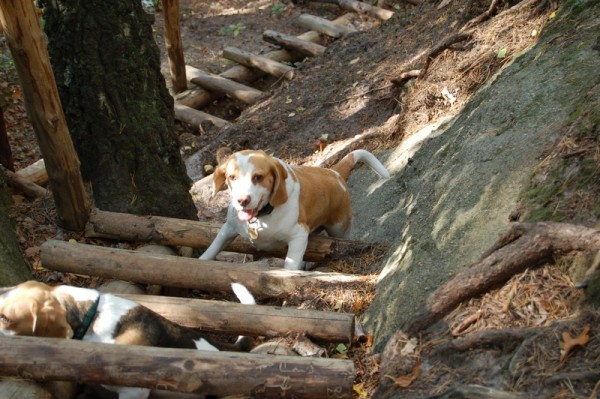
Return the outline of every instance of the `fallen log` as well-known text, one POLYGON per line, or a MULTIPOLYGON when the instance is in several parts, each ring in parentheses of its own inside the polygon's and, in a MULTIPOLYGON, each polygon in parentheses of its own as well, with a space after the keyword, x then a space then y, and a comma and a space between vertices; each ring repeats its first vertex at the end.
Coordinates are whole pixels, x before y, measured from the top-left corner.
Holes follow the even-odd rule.
POLYGON ((261 91, 226 78, 196 69, 190 74, 189 78, 191 82, 202 87, 207 90, 219 92, 250 105, 254 104, 264 97, 265 93, 261 91))
POLYGON ((354 315, 343 313, 308 310, 299 310, 295 308, 253 305, 245 305, 237 303, 219 301, 144 295, 118 294, 118 296, 133 300, 180 325, 212 333, 234 335, 259 336, 273 337, 296 333, 305 334, 312 339, 320 341, 336 343, 351 343, 354 335, 354 315))
MULTIPOLYGON (((154 216, 140 216, 121 213, 103 211, 95 209, 91 214, 86 227, 85 236, 91 238, 106 238, 122 240, 145 242, 150 241, 163 245, 182 246, 197 248, 207 248, 212 242, 220 229, 220 225, 197 221, 154 216)), ((322 261, 326 259, 341 259, 373 250, 377 244, 356 241, 339 239, 318 235, 311 235, 309 240, 304 259, 308 261, 322 261)), ((226 251, 253 254, 260 254, 249 241, 239 237, 223 249, 226 251)), ((274 256, 285 257, 286 253, 282 251, 268 254, 274 256)))
POLYGON ((258 55, 233 47, 226 47, 223 51, 223 57, 248 67, 254 68, 276 77, 283 77, 287 80, 293 80, 295 68, 270 59, 266 57, 258 55))
POLYGON ((306 56, 313 57, 321 55, 326 51, 326 47, 321 45, 300 39, 293 36, 269 30, 268 30, 263 33, 263 40, 282 47, 288 50, 294 51, 306 56))
POLYGON ((2 107, 0 103, 0 165, 2 165, 9 170, 14 172, 14 161, 8 137, 4 120, 4 113, 2 107))
POLYGON ((351 33, 356 32, 356 29, 347 25, 343 25, 327 20, 327 19, 307 14, 303 14, 298 17, 297 22, 300 26, 334 38, 340 38, 351 33))
POLYGON ((231 292, 231 282, 242 282, 254 295, 264 297, 284 297, 296 290, 306 286, 331 287, 359 284, 367 284, 371 282, 371 276, 356 276, 338 273, 329 273, 294 271, 270 267, 267 263, 255 262, 244 264, 236 264, 228 262, 201 260, 197 259, 145 253, 135 251, 50 240, 42 244, 41 257, 43 267, 52 270, 150 284, 157 284, 172 287, 199 289, 208 292, 231 292))
POLYGON ((45 164, 43 159, 41 159, 16 172, 19 176, 28 180, 38 185, 42 186, 48 183, 48 175, 45 168, 45 164))
POLYGON ((17 336, 0 336, 0 343, 3 349, 0 375, 13 376, 43 381, 59 380, 86 383, 135 387, 219 396, 242 394, 265 398, 331 398, 331 392, 336 392, 336 397, 351 398, 355 369, 352 361, 346 360, 289 356, 280 356, 227 352, 210 352, 194 350, 118 345, 72 340, 17 336))
POLYGON ((600 231, 582 226, 563 223, 542 222, 533 224, 527 223, 517 223, 484 254, 481 260, 463 271, 458 272, 456 276, 432 293, 427 300, 425 306, 406 322, 401 329, 409 335, 415 336, 443 317, 463 301, 486 292, 494 287, 506 282, 514 275, 529 269, 541 266, 553 261, 555 257, 564 255, 573 251, 600 251, 600 231))
POLYGON ((196 109, 180 104, 176 103, 174 105, 175 117, 179 120, 186 123, 196 127, 201 127, 203 123, 209 122, 219 128, 223 128, 229 126, 231 123, 225 120, 196 109))

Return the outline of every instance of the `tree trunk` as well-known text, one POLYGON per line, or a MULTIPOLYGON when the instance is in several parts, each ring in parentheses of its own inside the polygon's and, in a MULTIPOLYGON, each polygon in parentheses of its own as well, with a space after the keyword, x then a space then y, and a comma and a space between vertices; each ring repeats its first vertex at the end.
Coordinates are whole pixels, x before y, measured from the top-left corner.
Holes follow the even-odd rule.
POLYGON ((16 238, 14 226, 8 215, 8 206, 9 202, 7 192, 7 187, 4 180, 4 176, 0 172, 0 268, 0 286, 13 286, 32 278, 32 275, 24 261, 16 238))
POLYGON ((145 13, 139 1, 129 0, 115 2, 110 0, 61 0, 57 1, 44 1, 45 27, 49 40, 49 47, 60 95, 76 148, 81 160, 83 178, 92 182, 96 206, 102 209, 141 214, 160 215, 196 219, 196 211, 189 193, 191 182, 187 175, 173 131, 174 119, 173 102, 161 73, 159 51, 152 36, 151 23, 152 16, 145 13))

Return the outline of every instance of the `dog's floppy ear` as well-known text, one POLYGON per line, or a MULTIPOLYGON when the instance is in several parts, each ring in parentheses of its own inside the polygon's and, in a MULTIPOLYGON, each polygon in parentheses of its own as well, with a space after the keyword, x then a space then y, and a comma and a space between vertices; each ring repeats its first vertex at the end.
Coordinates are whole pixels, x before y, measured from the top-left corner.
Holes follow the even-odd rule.
POLYGON ((215 170, 213 174, 213 190, 212 195, 214 198, 218 192, 226 189, 226 167, 227 163, 223 163, 218 166, 215 170))
POLYGON ((31 311, 33 320, 32 327, 32 334, 35 336, 58 338, 72 338, 73 334, 73 330, 66 320, 66 311, 60 304, 56 298, 52 297, 46 299, 41 307, 39 302, 34 301, 31 306, 31 311))
POLYGON ((288 199, 288 195, 285 182, 288 175, 286 170, 282 163, 276 160, 273 164, 273 168, 272 172, 275 178, 273 189, 269 202, 273 207, 281 205, 285 203, 288 199))

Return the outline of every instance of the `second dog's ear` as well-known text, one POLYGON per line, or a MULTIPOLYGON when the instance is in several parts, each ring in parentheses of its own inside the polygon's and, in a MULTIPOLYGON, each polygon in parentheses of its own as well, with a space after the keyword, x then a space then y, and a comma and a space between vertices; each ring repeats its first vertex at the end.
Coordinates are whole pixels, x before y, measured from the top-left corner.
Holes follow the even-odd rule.
POLYGON ((212 195, 214 198, 218 192, 226 189, 226 163, 221 163, 215 170, 213 174, 213 190, 212 195))

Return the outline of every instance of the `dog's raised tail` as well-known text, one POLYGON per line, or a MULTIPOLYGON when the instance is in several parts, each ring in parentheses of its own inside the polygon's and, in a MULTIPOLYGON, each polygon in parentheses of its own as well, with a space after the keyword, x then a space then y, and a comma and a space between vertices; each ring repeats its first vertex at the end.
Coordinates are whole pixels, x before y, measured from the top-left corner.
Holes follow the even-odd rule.
POLYGON ((239 283, 232 283, 231 285, 232 289, 237 297, 239 299, 240 303, 247 305, 255 305, 256 303, 255 298, 245 286, 239 283))
POLYGON ((339 173, 342 178, 347 181, 355 165, 360 162, 367 164, 370 167, 379 175, 383 178, 386 179, 391 176, 383 164, 371 153, 365 150, 355 150, 348 154, 341 160, 331 168, 339 173))

